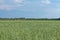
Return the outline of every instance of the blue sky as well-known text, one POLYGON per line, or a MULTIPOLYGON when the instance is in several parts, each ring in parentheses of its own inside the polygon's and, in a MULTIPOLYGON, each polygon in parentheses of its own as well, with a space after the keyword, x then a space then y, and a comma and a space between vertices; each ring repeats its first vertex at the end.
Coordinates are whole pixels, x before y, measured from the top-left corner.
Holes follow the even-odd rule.
POLYGON ((11 18, 16 17, 20 17, 33 18, 59 18, 60 16, 60 0, 0 0, 0 17, 6 18, 4 17, 11 18))

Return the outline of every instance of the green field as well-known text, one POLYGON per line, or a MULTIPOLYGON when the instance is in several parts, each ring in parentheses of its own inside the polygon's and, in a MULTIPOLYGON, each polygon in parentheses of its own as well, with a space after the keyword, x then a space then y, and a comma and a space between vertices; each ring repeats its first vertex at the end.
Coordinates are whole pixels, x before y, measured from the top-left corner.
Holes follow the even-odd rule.
POLYGON ((60 40, 60 21, 56 20, 0 20, 0 40, 60 40))

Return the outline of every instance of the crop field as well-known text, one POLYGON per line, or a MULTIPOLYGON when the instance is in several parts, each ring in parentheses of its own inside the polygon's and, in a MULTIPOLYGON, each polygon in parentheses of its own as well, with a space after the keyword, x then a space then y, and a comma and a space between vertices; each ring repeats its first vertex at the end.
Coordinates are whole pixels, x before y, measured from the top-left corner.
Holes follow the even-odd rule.
POLYGON ((60 21, 58 20, 0 20, 0 40, 60 40, 60 21))

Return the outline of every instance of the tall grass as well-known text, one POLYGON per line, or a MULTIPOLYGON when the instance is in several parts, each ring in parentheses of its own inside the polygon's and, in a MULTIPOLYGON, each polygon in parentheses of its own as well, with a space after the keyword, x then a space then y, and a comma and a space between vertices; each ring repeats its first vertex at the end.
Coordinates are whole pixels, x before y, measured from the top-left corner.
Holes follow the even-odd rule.
POLYGON ((51 21, 53 20, 49 21, 51 20, 48 21, 44 20, 46 21, 38 20, 40 21, 36 20, 37 21, 31 20, 33 21, 29 20, 14 20, 16 21, 10 20, 12 21, 8 20, 10 21, 5 20, 1 21, 0 19, 0 40, 60 40, 60 21, 51 21))

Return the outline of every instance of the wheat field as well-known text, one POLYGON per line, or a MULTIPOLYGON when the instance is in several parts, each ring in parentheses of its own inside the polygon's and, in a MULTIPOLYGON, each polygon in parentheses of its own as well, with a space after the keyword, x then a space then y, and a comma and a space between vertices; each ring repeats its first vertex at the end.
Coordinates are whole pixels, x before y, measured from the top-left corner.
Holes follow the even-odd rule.
POLYGON ((56 20, 0 20, 0 40, 60 40, 60 21, 56 20))

